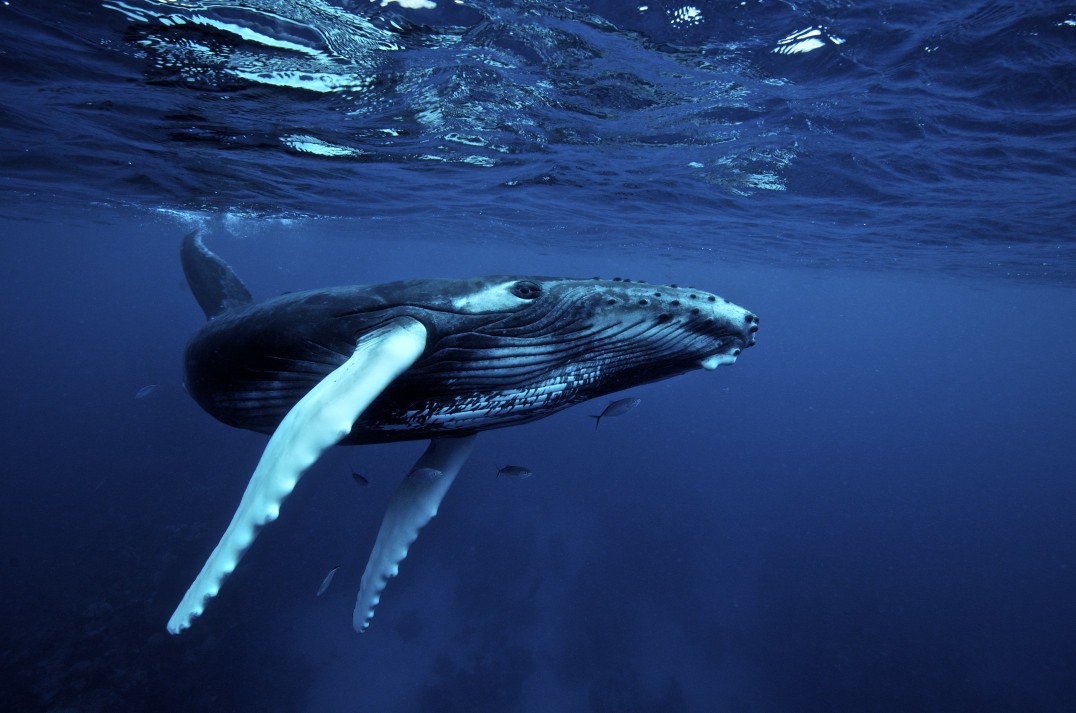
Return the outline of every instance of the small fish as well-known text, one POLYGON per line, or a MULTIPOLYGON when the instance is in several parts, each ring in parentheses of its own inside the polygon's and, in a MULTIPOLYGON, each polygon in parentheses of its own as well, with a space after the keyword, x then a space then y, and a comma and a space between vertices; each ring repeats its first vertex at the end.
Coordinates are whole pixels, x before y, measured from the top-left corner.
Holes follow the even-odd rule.
POLYGON ((368 479, 359 473, 352 469, 351 474, 356 483, 361 486, 365 486, 369 485, 368 479))
POLYGON ((413 470, 408 475, 409 478, 413 478, 420 482, 431 483, 441 479, 444 475, 442 471, 432 468, 425 467, 413 470))
POLYGON ((338 565, 332 568, 324 578, 319 587, 316 596, 318 597, 322 596, 331 584, 336 573, 340 566, 338 565))
POLYGON ((530 477, 534 474, 531 470, 525 467, 512 465, 507 465, 497 470, 497 477, 503 475, 510 478, 520 479, 525 479, 530 477))
POLYGON ((607 417, 620 416, 625 414, 640 404, 641 399, 637 398, 624 398, 612 402, 606 407, 600 415, 590 415, 590 417, 596 419, 595 427, 597 428, 602 418, 607 417))
POLYGON ((134 397, 136 399, 140 399, 148 396, 156 390, 157 386, 156 384, 150 384, 140 388, 136 393, 134 397))

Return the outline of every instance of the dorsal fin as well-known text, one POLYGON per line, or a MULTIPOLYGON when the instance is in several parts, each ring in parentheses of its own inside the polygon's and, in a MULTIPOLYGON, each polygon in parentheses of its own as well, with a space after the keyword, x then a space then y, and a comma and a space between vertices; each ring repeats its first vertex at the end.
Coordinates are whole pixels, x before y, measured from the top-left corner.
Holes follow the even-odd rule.
POLYGON ((250 292, 228 264, 206 248, 196 229, 185 236, 181 246, 181 261, 188 285, 209 320, 225 311, 250 304, 252 300, 250 292))

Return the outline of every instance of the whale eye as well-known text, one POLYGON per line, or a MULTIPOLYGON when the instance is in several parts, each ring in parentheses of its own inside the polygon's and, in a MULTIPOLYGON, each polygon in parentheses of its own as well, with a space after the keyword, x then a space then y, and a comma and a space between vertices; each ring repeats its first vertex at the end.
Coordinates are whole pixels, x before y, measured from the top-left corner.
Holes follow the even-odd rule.
POLYGON ((537 283, 530 281, 525 280, 516 282, 510 289, 513 295, 519 298, 529 300, 537 299, 542 294, 542 287, 537 283))

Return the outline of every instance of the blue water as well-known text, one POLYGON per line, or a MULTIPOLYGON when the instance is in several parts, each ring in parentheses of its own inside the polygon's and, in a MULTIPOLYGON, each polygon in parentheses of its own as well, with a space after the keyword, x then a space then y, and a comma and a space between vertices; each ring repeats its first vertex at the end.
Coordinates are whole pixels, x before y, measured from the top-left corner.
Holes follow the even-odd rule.
POLYGON ((4 414, 0 694, 7 711, 592 712, 1076 711, 1076 377, 1076 6, 1049 2, 467 2, 428 9, 325 0, 9 2, 0 7, 0 281, 4 414), (494 274, 603 275, 700 286, 760 314, 759 345, 728 366, 630 390, 641 406, 594 429, 595 402, 522 427, 488 432, 386 592, 369 632, 358 637, 349 626, 356 588, 387 499, 420 450, 419 443, 334 449, 315 465, 194 627, 177 638, 164 631, 170 613, 230 518, 266 438, 215 423, 182 390, 184 343, 204 320, 178 266, 179 238, 196 226, 261 299, 291 290, 422 277, 494 274), (507 462, 533 469, 527 481, 494 477, 507 462), (314 593, 333 566, 341 566, 324 597, 314 593))

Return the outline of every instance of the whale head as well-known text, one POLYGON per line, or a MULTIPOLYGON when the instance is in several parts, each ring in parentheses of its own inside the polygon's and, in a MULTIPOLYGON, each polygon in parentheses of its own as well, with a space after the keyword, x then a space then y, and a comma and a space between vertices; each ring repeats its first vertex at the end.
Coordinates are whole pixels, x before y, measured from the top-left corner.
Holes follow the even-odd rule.
POLYGON ((443 365, 447 377, 452 369, 446 362, 457 361, 462 371, 488 371, 507 386, 525 389, 528 379, 540 373, 550 377, 557 373, 578 386, 581 396, 589 398, 700 368, 712 369, 721 364, 732 364, 745 348, 754 345, 759 317, 717 295, 691 288, 652 285, 628 280, 575 279, 523 276, 486 277, 458 285, 443 284, 436 299, 416 297, 415 304, 424 304, 428 314, 414 313, 435 335, 419 368, 443 365))

